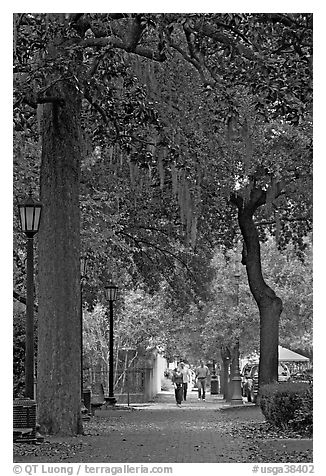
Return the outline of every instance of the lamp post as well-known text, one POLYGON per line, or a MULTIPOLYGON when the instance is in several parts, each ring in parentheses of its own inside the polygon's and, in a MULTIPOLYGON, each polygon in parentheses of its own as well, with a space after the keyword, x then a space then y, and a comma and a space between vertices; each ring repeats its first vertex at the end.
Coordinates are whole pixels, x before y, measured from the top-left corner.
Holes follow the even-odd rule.
MULTIPOLYGON (((232 386, 232 395, 231 404, 243 404, 241 392, 241 379, 239 365, 239 339, 237 339, 234 349, 234 363, 233 367, 232 386)), ((238 309, 239 303, 239 287, 240 273, 236 272, 234 275, 236 284, 236 306, 238 309)))
POLYGON ((114 396, 114 344, 113 321, 113 302, 116 300, 118 287, 115 284, 111 283, 105 287, 106 298, 109 302, 109 308, 110 312, 109 316, 110 318, 109 325, 110 323, 109 344, 109 391, 108 404, 115 405, 116 399, 114 396))
POLYGON ((25 355, 25 394, 26 398, 34 399, 34 264, 33 241, 34 235, 38 232, 39 228, 42 207, 41 203, 35 201, 32 197, 32 193, 30 190, 29 196, 25 202, 18 204, 21 231, 24 232, 27 238, 27 243, 26 247, 27 253, 26 293, 26 332, 25 355))

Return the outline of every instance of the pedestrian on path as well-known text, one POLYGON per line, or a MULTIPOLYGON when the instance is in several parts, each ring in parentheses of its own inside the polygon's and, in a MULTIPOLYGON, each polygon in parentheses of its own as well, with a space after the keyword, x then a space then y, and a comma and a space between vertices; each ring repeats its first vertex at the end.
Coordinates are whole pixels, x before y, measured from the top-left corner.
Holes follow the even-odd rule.
POLYGON ((205 401, 206 380, 209 375, 209 370, 207 366, 206 365, 205 366, 203 361, 201 361, 199 366, 196 369, 196 375, 198 391, 198 400, 200 400, 202 396, 202 401, 205 401))
POLYGON ((172 378, 172 382, 174 386, 175 392, 175 397, 177 406, 181 407, 183 388, 183 376, 180 369, 179 368, 175 368, 173 372, 172 378))
POLYGON ((187 366, 182 362, 180 364, 180 368, 183 378, 183 400, 186 401, 188 385, 188 382, 190 385, 191 381, 191 373, 189 367, 187 366))

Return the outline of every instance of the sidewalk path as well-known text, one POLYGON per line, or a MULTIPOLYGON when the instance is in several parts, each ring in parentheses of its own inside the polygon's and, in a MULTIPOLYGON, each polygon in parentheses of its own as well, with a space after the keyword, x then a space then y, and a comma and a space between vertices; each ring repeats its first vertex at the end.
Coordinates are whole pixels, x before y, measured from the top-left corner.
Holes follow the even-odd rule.
MULTIPOLYGON (((255 462, 258 450, 253 453, 253 445, 258 444, 244 435, 234 437, 234 427, 245 422, 250 423, 264 420, 259 408, 248 404, 243 408, 230 411, 218 411, 229 406, 218 396, 207 396, 207 402, 198 401, 196 393, 192 391, 188 401, 183 403, 181 409, 175 405, 173 394, 161 394, 155 403, 134 405, 130 408, 118 405, 114 410, 100 410, 90 422, 85 425, 86 436, 64 439, 65 443, 73 445, 74 450, 58 460, 58 454, 15 456, 15 462, 42 462, 119 463, 188 463, 197 462, 218 463, 255 462)), ((48 439, 50 445, 60 444, 63 439, 52 437, 48 439)), ((277 455, 281 455, 287 450, 278 444, 277 455)), ((270 454, 270 445, 264 451, 270 454)), ((296 454, 297 448, 292 448, 292 453, 296 454)), ((277 462, 274 455, 270 461, 277 462)))

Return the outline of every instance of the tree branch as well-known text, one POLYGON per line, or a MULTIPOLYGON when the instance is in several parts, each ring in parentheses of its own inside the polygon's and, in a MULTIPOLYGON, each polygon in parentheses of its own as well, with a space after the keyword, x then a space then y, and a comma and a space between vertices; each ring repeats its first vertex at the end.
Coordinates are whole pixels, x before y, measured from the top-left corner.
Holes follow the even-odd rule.
MULTIPOLYGON (((192 272, 184 261, 174 253, 165 249, 163 249, 156 245, 146 240, 140 239, 135 237, 124 231, 118 231, 117 234, 121 234, 130 238, 137 243, 142 243, 151 247, 155 249, 161 253, 165 255, 166 254, 170 255, 176 259, 178 261, 186 268, 190 275, 194 278, 192 272)), ((140 249, 142 249, 141 246, 140 249)))
POLYGON ((220 32, 214 28, 214 26, 206 24, 204 26, 201 21, 196 23, 192 28, 198 33, 208 37, 214 40, 227 46, 231 46, 237 50, 241 55, 248 59, 252 60, 256 60, 261 59, 260 54, 256 53, 246 46, 244 44, 236 42, 232 37, 220 32))
POLYGON ((163 230, 154 227, 142 225, 134 225, 130 227, 134 229, 142 229, 152 231, 158 232, 163 234, 167 237, 169 238, 169 234, 163 230))
MULTIPOLYGON (((298 21, 285 14, 280 13, 267 13, 260 17, 261 21, 262 20, 264 16, 266 19, 271 21, 274 23, 281 23, 286 26, 291 27, 294 25, 298 27, 302 27, 303 25, 298 21)), ((307 25, 306 28, 310 28, 307 25)))
POLYGON ((170 47, 171 47, 180 53, 186 61, 192 64, 197 70, 205 86, 211 86, 211 87, 215 86, 217 82, 216 80, 212 81, 210 81, 206 78, 202 68, 199 62, 194 58, 188 55, 184 50, 175 43, 171 41, 172 42, 169 42, 170 47))
MULTIPOLYGON (((115 49, 113 48, 121 49, 125 51, 129 51, 129 45, 124 42, 118 38, 114 37, 108 37, 104 38, 90 38, 82 40, 78 43, 79 46, 84 48, 95 47, 100 47, 102 48, 107 47, 110 49, 115 49)), ((139 56, 145 57, 158 62, 162 62, 166 59, 165 55, 159 52, 155 52, 149 48, 147 48, 140 46, 136 46, 131 52, 139 56)))
MULTIPOLYGON (((25 305, 26 305, 26 298, 14 290, 13 291, 13 298, 25 305)), ((35 311, 38 311, 38 306, 35 302, 34 304, 34 307, 35 311)))
POLYGON ((142 26, 141 21, 141 15, 137 14, 134 20, 131 25, 129 33, 129 41, 127 46, 126 51, 130 52, 134 52, 140 40, 145 27, 146 26, 142 26))
POLYGON ((63 106, 65 102, 64 99, 58 97, 52 96, 46 96, 44 97, 38 97, 37 100, 37 104, 44 104, 49 103, 58 104, 62 106, 63 106))
MULTIPOLYGON (((280 221, 292 222, 303 221, 309 223, 309 219, 305 217, 298 217, 292 218, 280 217, 280 221)), ((255 225, 258 226, 263 226, 275 224, 277 222, 274 220, 267 220, 265 221, 255 222, 255 225)))

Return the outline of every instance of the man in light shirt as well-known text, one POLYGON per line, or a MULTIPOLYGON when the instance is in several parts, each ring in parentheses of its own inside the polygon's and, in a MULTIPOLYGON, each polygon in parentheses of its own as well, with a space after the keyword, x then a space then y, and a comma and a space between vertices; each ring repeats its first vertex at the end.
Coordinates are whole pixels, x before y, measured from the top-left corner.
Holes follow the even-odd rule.
POLYGON ((191 373, 189 367, 186 367, 184 363, 182 361, 180 364, 180 368, 183 378, 183 400, 186 401, 188 385, 188 383, 191 383, 191 373))
POLYGON ((198 393, 198 400, 201 400, 205 401, 206 380, 209 375, 209 370, 207 366, 206 365, 205 366, 203 361, 200 361, 200 366, 196 368, 196 373, 195 371, 197 381, 198 393))

